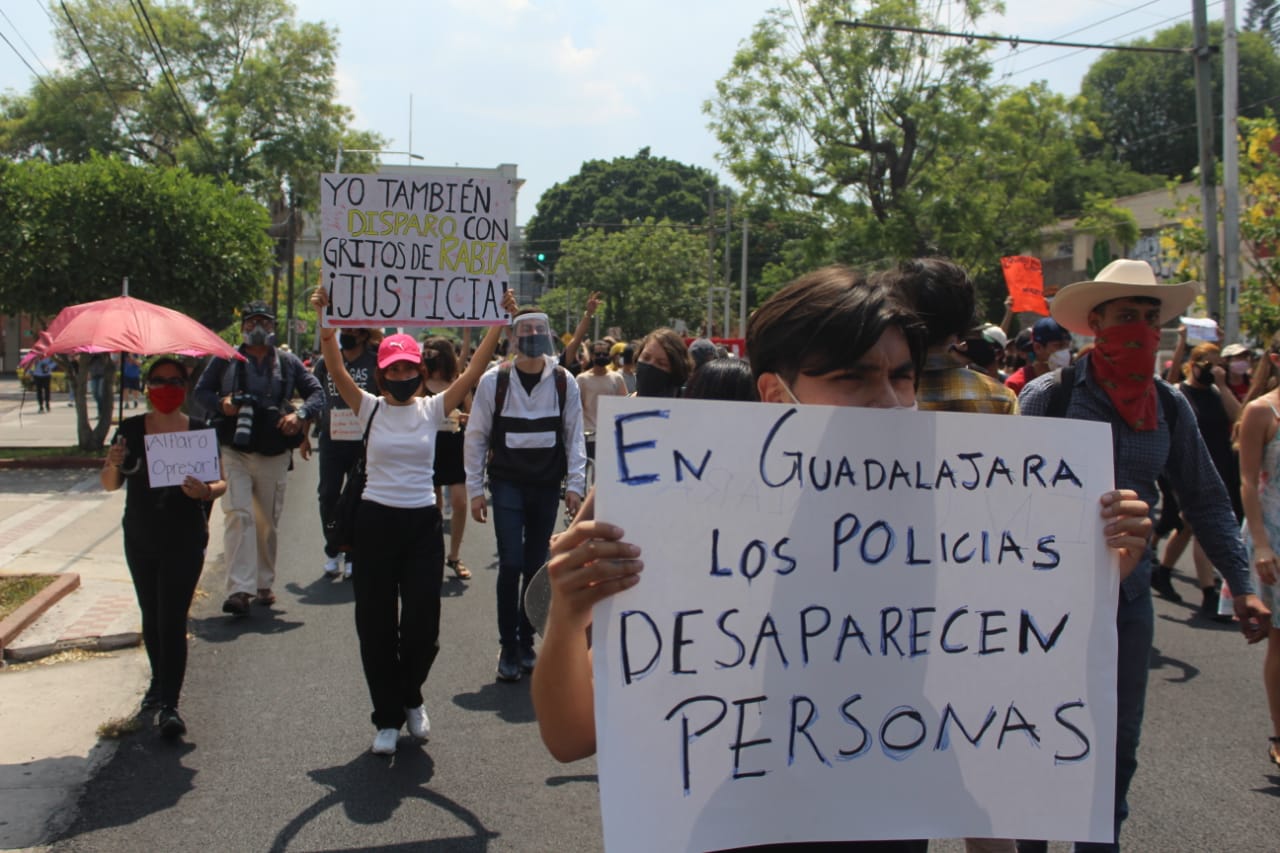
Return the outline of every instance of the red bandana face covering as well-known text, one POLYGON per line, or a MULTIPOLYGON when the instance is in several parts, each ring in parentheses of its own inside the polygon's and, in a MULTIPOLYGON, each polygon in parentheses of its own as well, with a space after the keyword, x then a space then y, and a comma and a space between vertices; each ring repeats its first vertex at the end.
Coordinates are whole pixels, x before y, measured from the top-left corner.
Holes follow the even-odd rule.
POLYGON ((185 388, 165 385, 148 389, 148 397, 154 409, 164 414, 168 414, 178 409, 182 404, 185 398, 185 388))
POLYGON ((1108 327, 1097 335, 1091 358, 1093 378, 1107 395, 1125 422, 1136 431, 1151 431, 1157 428, 1157 396, 1154 383, 1154 363, 1160 337, 1159 330, 1141 322, 1108 327))

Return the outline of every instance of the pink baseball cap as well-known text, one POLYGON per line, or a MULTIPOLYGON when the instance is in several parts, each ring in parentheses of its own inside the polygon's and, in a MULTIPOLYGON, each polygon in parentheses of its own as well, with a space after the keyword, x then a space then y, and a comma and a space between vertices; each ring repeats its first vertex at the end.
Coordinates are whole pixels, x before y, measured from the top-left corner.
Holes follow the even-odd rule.
POLYGON ((421 350, 417 341, 411 335, 400 333, 386 337, 380 344, 378 350, 377 363, 378 369, 384 369, 398 361, 408 361, 418 365, 421 361, 421 350))

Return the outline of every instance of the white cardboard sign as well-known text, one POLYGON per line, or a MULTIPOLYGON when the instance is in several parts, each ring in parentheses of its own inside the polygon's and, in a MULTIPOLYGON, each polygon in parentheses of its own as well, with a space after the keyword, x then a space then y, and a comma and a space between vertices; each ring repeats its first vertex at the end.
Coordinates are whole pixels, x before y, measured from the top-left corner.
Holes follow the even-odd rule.
POLYGON ((1106 425, 1053 419, 701 401, 608 398, 600 401, 596 517, 620 524, 643 551, 645 569, 637 586, 596 605, 593 634, 598 763, 606 849, 616 851, 723 849, 756 844, 865 839, 983 837, 1111 840, 1113 816, 1117 569, 1102 539, 1098 498, 1112 486, 1111 436, 1106 425))
POLYGON ((509 322, 501 303, 508 284, 510 266, 509 249, 514 193, 507 180, 416 170, 412 173, 326 174, 321 176, 322 283, 329 289, 330 309, 321 319, 325 326, 371 327, 462 326, 495 325, 509 322))
POLYGON ((150 434, 144 436, 145 459, 151 488, 181 485, 188 474, 204 482, 221 479, 218 444, 215 430, 211 429, 196 430, 150 434))

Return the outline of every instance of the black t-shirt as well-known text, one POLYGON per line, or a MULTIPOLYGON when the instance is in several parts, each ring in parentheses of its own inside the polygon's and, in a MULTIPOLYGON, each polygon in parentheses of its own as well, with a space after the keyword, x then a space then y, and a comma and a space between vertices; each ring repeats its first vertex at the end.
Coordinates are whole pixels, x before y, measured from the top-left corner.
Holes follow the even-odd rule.
MULTIPOLYGON (((192 536, 207 537, 207 518, 211 503, 188 497, 178 485, 151 489, 147 470, 144 440, 146 415, 136 415, 123 421, 117 433, 125 438, 127 453, 120 469, 125 478, 126 496, 123 525, 127 533, 144 535, 163 541, 182 540, 192 536)), ((188 418, 188 430, 193 427, 188 418)))

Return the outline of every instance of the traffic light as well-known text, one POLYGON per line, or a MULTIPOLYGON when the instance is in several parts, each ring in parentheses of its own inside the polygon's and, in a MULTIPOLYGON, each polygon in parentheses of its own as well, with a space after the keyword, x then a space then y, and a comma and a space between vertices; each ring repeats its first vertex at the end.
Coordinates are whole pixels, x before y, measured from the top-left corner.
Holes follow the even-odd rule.
POLYGON ((547 256, 545 252, 540 251, 536 253, 535 258, 538 263, 545 263, 547 256))

